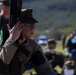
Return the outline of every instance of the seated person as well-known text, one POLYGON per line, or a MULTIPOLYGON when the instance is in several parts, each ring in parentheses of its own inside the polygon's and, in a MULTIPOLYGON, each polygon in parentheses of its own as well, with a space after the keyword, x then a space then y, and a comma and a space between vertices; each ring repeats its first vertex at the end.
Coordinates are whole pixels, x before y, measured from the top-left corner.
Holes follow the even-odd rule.
POLYGON ((62 71, 62 74, 60 75, 76 75, 75 64, 75 62, 71 60, 67 60, 64 64, 62 71))
POLYGON ((63 67, 64 61, 64 55, 61 53, 54 50, 56 48, 57 42, 56 43, 55 39, 49 39, 48 42, 48 51, 45 52, 45 54, 47 58, 50 62, 54 70, 54 68, 58 65, 61 69, 63 67))

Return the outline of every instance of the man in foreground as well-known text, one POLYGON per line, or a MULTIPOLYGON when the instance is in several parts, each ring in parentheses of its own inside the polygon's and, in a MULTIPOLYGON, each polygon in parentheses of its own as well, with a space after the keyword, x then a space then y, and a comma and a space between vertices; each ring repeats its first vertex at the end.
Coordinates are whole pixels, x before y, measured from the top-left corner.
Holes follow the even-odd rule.
MULTIPOLYGON (((36 71, 38 75, 55 75, 57 74, 53 71, 51 66, 49 62, 45 56, 43 52, 41 47, 38 44, 32 37, 34 33, 35 25, 35 23, 39 22, 38 21, 34 19, 32 13, 32 9, 26 9, 22 11, 20 16, 19 20, 13 28, 11 29, 9 25, 8 24, 9 34, 10 34, 9 37, 3 46, 3 48, 2 48, 0 53, 0 57, 3 61, 5 64, 10 65, 11 64, 11 67, 12 65, 12 61, 15 55, 15 52, 18 58, 19 64, 19 65, 21 72, 21 74, 25 63, 29 61, 33 66, 36 71), (21 34, 21 38, 19 38, 20 36, 21 34)), ((9 66, 9 70, 10 69, 12 68, 9 66)), ((16 74, 11 74, 14 75, 18 75, 16 74)))

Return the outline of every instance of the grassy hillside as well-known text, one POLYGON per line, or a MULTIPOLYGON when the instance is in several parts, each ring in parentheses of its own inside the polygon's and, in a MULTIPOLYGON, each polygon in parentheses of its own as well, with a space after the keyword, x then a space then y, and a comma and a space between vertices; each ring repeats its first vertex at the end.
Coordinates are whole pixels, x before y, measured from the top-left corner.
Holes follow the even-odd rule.
POLYGON ((37 25, 36 30, 36 34, 39 33, 39 34, 46 33, 50 33, 56 31, 61 31, 65 33, 66 30, 67 33, 67 29, 66 28, 69 26, 70 29, 68 30, 69 32, 67 34, 73 29, 75 29, 76 20, 75 22, 76 18, 76 0, 22 0, 24 1, 23 6, 23 8, 33 8, 34 12, 33 10, 34 16, 39 22, 37 25), (64 30, 65 28, 65 31, 64 30))

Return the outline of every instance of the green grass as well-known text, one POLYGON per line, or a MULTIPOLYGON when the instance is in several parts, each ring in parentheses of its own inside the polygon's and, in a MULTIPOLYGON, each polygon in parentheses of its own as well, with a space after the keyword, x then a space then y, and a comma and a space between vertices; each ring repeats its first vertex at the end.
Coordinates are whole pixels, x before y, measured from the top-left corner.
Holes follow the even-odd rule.
POLYGON ((35 74, 36 74, 36 71, 33 69, 25 71, 23 75, 30 75, 30 73, 35 74))
POLYGON ((57 41, 57 46, 55 50, 64 54, 65 56, 65 52, 63 48, 62 47, 62 42, 61 41, 57 41))

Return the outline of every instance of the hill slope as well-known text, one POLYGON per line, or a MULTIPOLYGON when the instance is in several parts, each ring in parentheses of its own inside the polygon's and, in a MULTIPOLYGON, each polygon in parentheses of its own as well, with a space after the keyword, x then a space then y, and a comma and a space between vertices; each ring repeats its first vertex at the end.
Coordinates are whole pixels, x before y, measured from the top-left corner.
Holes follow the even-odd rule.
POLYGON ((66 28, 67 27, 74 27, 75 29, 76 19, 76 0, 22 0, 24 1, 23 4, 23 8, 33 8, 34 12, 33 10, 34 14, 34 16, 39 22, 36 29, 39 30, 44 31, 41 33, 45 32, 45 29, 48 33, 50 30, 52 32, 57 30, 66 28))

